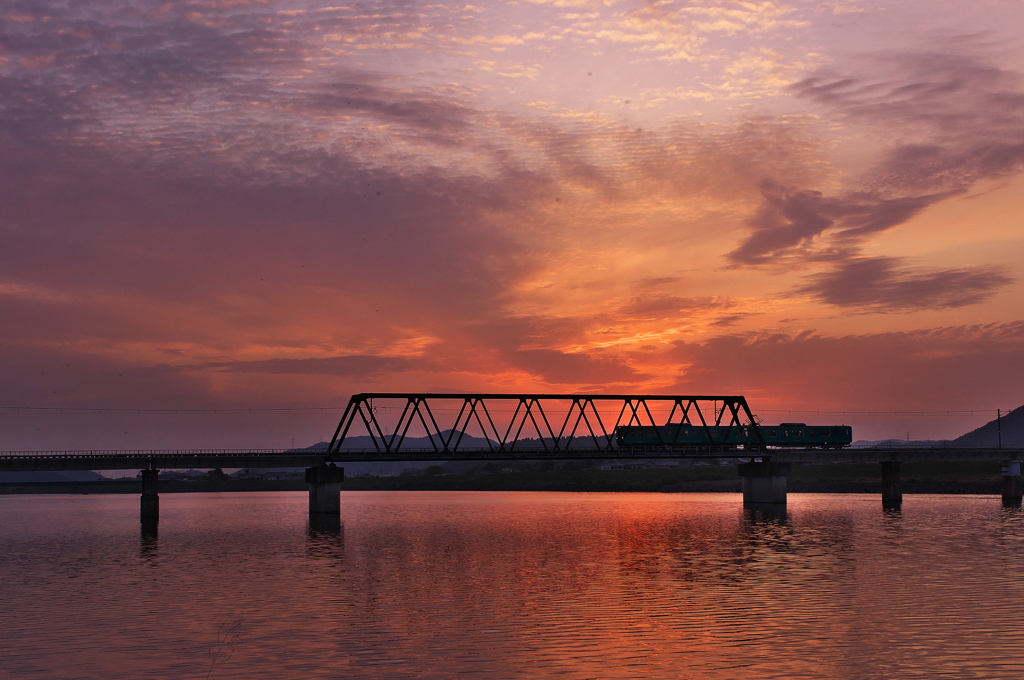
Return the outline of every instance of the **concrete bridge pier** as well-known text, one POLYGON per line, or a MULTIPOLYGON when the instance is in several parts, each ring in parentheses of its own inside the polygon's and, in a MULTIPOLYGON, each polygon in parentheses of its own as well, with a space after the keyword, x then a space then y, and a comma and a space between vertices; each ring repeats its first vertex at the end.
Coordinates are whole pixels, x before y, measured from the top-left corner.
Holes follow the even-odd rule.
POLYGON ((141 518, 144 523, 150 523, 154 522, 158 519, 159 515, 158 478, 159 470, 155 469, 141 469, 142 481, 141 508, 140 513, 141 518))
POLYGON ((898 461, 884 461, 880 463, 882 468, 882 503, 884 509, 900 509, 902 504, 902 484, 900 474, 901 463, 898 461))
POLYGON ((753 462, 738 464, 738 472, 742 479, 743 499, 744 505, 750 507, 763 507, 768 508, 772 506, 784 508, 787 502, 787 476, 791 465, 787 463, 753 462))
POLYGON ((331 514, 336 515, 340 514, 340 492, 341 484, 344 480, 344 468, 338 467, 331 463, 309 468, 306 471, 306 479, 309 490, 309 515, 331 514))
POLYGON ((1022 503, 1021 465, 1019 461, 1004 461, 1002 464, 1002 502, 1005 507, 1021 507, 1022 503))

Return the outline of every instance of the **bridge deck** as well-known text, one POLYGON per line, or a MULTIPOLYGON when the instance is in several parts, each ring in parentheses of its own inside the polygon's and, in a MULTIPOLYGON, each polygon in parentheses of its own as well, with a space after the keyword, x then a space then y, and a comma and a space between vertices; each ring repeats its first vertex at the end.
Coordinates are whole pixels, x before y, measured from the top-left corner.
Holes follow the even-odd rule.
POLYGON ((46 471, 172 469, 254 468, 313 467, 326 461, 323 454, 265 453, 227 453, 215 451, 185 453, 170 451, 119 453, 97 451, 93 452, 18 454, 0 453, 0 471, 46 471))
POLYGON ((851 448, 835 450, 807 449, 775 449, 760 451, 747 451, 717 447, 705 447, 686 451, 657 449, 626 452, 606 449, 552 450, 535 449, 438 451, 434 450, 405 450, 398 452, 379 452, 375 450, 343 450, 328 456, 326 452, 290 452, 283 450, 199 450, 20 452, 0 452, 0 471, 55 471, 88 470, 254 468, 311 467, 332 460, 337 463, 415 461, 558 460, 623 460, 712 459, 744 461, 753 458, 770 458, 773 462, 815 464, 868 463, 891 461, 911 462, 940 461, 989 461, 1024 460, 1024 448, 903 447, 851 448))

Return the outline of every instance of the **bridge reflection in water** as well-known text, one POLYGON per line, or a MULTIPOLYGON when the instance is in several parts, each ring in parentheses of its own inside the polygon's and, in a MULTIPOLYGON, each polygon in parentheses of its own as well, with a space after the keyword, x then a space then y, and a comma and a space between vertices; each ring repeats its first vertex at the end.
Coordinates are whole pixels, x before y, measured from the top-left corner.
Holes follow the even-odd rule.
POLYGON ((301 452, 275 449, 224 450, 0 452, 0 471, 142 470, 141 518, 154 527, 159 514, 158 473, 162 469, 306 467, 310 514, 319 524, 339 515, 345 462, 426 461, 664 459, 711 459, 736 465, 743 484, 743 503, 749 508, 775 514, 787 504, 787 477, 793 464, 880 463, 882 471, 882 501, 885 508, 899 508, 902 502, 900 463, 936 461, 1001 461, 1004 506, 1021 506, 1020 464, 1024 457, 1023 448, 907 447, 841 448, 767 445, 759 422, 742 396, 664 395, 478 394, 370 393, 353 395, 326 450, 301 452), (623 428, 649 427, 655 441, 625 446, 616 438, 623 428), (680 424, 697 433, 697 440, 679 441, 680 424))

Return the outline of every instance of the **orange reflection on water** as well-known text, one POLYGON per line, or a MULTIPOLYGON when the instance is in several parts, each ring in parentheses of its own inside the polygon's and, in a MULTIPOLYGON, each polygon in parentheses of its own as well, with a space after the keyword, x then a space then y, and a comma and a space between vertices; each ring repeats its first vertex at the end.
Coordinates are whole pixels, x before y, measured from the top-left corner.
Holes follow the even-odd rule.
POLYGON ((0 593, 0 623, 9 634, 1 666, 15 677, 218 678, 407 677, 724 678, 1017 677, 1022 669, 1017 652, 1024 636, 1014 618, 1024 557, 1024 523, 1020 511, 1001 510, 997 498, 910 497, 900 513, 884 513, 876 496, 791 494, 789 512, 779 517, 743 511, 735 494, 607 494, 434 492, 346 492, 340 522, 309 522, 302 493, 228 494, 164 494, 159 531, 139 531, 136 497, 0 497, 0 545, 6 585, 0 593))

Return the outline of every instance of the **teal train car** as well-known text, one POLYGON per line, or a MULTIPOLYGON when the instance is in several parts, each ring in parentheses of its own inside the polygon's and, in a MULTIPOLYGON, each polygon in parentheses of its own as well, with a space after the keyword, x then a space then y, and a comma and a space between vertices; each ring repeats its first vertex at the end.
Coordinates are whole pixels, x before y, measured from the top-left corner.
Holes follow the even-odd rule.
POLYGON ((637 425, 621 426, 616 429, 616 442, 619 450, 668 450, 707 447, 736 447, 742 445, 744 449, 765 448, 807 448, 838 449, 852 444, 852 427, 843 425, 809 425, 805 423, 783 423, 776 425, 742 426, 697 425, 685 423, 671 423, 663 426, 645 426, 637 425))

